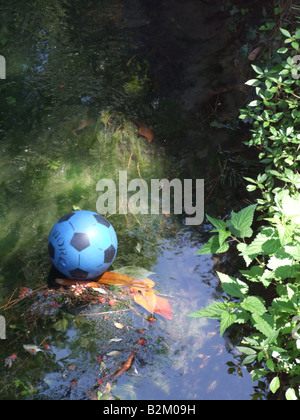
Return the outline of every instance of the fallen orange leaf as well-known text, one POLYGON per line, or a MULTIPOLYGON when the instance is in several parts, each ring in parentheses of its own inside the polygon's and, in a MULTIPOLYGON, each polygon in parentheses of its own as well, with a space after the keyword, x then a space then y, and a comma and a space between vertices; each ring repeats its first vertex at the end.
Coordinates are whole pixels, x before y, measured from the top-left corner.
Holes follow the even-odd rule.
POLYGON ((149 288, 153 288, 155 285, 154 281, 152 281, 152 280, 148 278, 144 278, 143 280, 134 280, 132 284, 134 285, 139 282, 143 284, 144 282, 149 288))
POLYGON ((139 120, 137 119, 133 119, 132 117, 132 121, 138 126, 139 130, 138 129, 138 134, 146 138, 149 144, 150 143, 151 143, 155 135, 154 130, 149 127, 139 120))
POLYGON ((120 376, 130 368, 135 355, 136 351, 132 353, 131 353, 127 361, 122 365, 120 369, 115 372, 113 380, 120 376))
POLYGON ((138 293, 134 294, 131 296, 134 301, 148 311, 148 312, 153 313, 155 309, 156 305, 157 297, 153 290, 149 288, 144 294, 138 293))
POLYGON ((154 312, 167 319, 172 320, 173 320, 173 317, 171 308, 168 300, 165 298, 158 296, 156 296, 156 304, 154 312))

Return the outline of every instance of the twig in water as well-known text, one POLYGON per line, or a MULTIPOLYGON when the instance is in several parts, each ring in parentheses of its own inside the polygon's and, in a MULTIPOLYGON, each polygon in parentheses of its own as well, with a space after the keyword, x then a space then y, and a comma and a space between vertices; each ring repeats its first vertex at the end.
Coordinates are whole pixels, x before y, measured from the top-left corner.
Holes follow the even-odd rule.
POLYGON ((102 312, 96 313, 84 314, 80 314, 77 316, 89 316, 104 315, 108 315, 116 313, 125 311, 129 311, 131 309, 119 309, 121 310, 109 311, 102 312))

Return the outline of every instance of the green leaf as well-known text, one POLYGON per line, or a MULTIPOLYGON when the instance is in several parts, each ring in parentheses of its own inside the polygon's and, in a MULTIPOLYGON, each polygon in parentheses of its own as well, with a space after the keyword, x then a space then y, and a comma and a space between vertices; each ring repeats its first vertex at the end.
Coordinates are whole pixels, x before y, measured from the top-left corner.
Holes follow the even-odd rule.
POLYGON ((274 308, 277 314, 288 313, 293 314, 297 311, 296 310, 294 303, 292 303, 288 297, 281 297, 279 298, 275 298, 272 302, 272 308, 274 308))
POLYGON ((271 344, 277 341, 279 333, 280 333, 281 329, 279 329, 275 331, 264 341, 265 345, 266 346, 271 344))
POLYGON ((259 86, 261 83, 262 82, 256 79, 250 79, 252 80, 248 80, 245 84, 251 86, 259 86))
POLYGON ((244 259, 247 266, 247 267, 251 264, 252 260, 255 256, 256 255, 252 256, 245 255, 245 252, 247 248, 247 244, 245 243, 239 243, 237 246, 237 248, 240 252, 244 259))
POLYGON ((300 261, 300 244, 295 245, 297 246, 285 246, 285 251, 292 256, 295 260, 300 261))
POLYGON ((225 230, 219 230, 219 242, 220 246, 224 246, 223 245, 227 238, 231 236, 231 233, 229 231, 225 230))
POLYGON ((257 188, 257 186, 253 185, 249 185, 246 187, 248 192, 252 192, 256 190, 257 188))
POLYGON ((298 264, 280 266, 276 268, 276 269, 274 272, 276 278, 282 280, 284 280, 290 278, 294 278, 298 276, 300 271, 300 264, 296 263, 298 264))
POLYGON ((253 312, 252 317, 254 322, 253 323, 254 327, 263 334, 267 337, 274 333, 274 321, 272 317, 272 316, 267 313, 266 313, 261 316, 253 312))
POLYGON ((251 102, 247 105, 250 107, 255 107, 262 103, 262 102, 258 100, 255 100, 251 102))
POLYGON ((295 390, 293 388, 289 388, 286 392, 285 395, 286 399, 289 400, 298 400, 297 396, 296 395, 295 390))
POLYGON ((291 38, 291 35, 289 31, 285 29, 280 28, 280 30, 284 36, 289 37, 287 38, 291 38))
POLYGON ((228 327, 230 327, 235 322, 237 317, 235 313, 231 313, 228 311, 226 311, 221 314, 220 334, 222 336, 228 327))
POLYGON ((268 372, 263 369, 253 369, 255 370, 251 371, 252 381, 254 382, 256 381, 267 374, 268 372))
POLYGON ((272 270, 276 270, 279 267, 293 266, 294 262, 292 259, 286 258, 277 258, 276 256, 272 256, 269 260, 267 266, 268 268, 272 270))
POLYGON ((270 371, 274 372, 275 368, 275 366, 273 361, 270 357, 266 362, 266 366, 268 367, 270 371))
POLYGON ((255 72, 259 74, 264 74, 263 70, 258 66, 256 65, 251 65, 255 72))
POLYGON ((258 234, 256 238, 248 245, 244 252, 245 255, 253 256, 260 255, 271 255, 278 251, 281 245, 280 240, 276 238, 271 237, 274 231, 271 227, 271 229, 266 229, 262 232, 258 234))
POLYGON ((207 243, 195 254, 198 255, 202 255, 211 254, 222 253, 226 252, 229 248, 229 246, 227 242, 226 242, 220 246, 219 238, 220 237, 216 235, 212 237, 211 237, 207 243))
POLYGON ((243 324, 249 321, 250 317, 248 312, 242 309, 239 309, 235 312, 237 316, 235 323, 242 324, 243 324))
POLYGON ((198 317, 202 318, 216 319, 220 319, 221 316, 223 312, 227 310, 227 305, 221 302, 215 302, 210 305, 196 312, 187 315, 190 317, 198 318, 198 317))
POLYGON ((259 297, 255 296, 247 296, 241 303, 241 307, 246 310, 247 310, 252 313, 255 313, 259 315, 263 315, 267 310, 263 302, 263 299, 259 297))
POLYGON ((264 272, 264 268, 260 266, 254 265, 256 266, 252 266, 251 269, 247 270, 240 270, 240 273, 250 281, 255 282, 259 282, 264 272))
POLYGON ((278 49, 280 50, 276 51, 281 54, 286 53, 288 50, 288 48, 284 47, 282 47, 278 49))
POLYGON ((282 201, 282 213, 287 217, 291 217, 293 222, 300 225, 300 196, 296 197, 298 198, 293 198, 289 196, 286 196, 282 201))
POLYGON ((239 346, 235 347, 242 353, 248 355, 253 355, 255 354, 256 356, 257 352, 255 350, 249 347, 239 346))
POLYGON ((214 218, 206 214, 206 217, 210 222, 213 226, 219 229, 224 229, 226 228, 227 222, 222 221, 224 220, 214 218))
POLYGON ((250 355, 245 358, 242 363, 242 365, 250 364, 251 363, 256 360, 257 356, 257 354, 253 355, 250 355))
POLYGON ((254 213, 257 206, 257 204, 253 205, 251 205, 236 213, 232 211, 231 216, 231 218, 229 228, 230 232, 235 236, 239 238, 251 237, 253 233, 252 229, 249 227, 252 225, 254 213))
POLYGON ((240 280, 233 277, 227 275, 223 273, 217 272, 218 275, 222 284, 224 291, 229 295, 234 297, 243 298, 246 293, 248 293, 249 288, 248 285, 240 280))
POLYGON ((270 384, 270 389, 273 394, 279 389, 280 385, 280 381, 278 376, 277 376, 273 378, 270 384))

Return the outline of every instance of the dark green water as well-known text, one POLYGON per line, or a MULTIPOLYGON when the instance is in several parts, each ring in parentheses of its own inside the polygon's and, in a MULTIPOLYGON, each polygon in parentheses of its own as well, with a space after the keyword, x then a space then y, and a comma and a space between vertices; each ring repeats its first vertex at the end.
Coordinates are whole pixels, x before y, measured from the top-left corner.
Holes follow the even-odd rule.
MULTIPOLYGON (((0 204, 1 307, 16 288, 28 287, 34 290, 45 285, 51 267, 47 251, 47 238, 52 226, 60 217, 76 208, 96 211, 97 183, 102 178, 118 180, 119 170, 128 170, 128 179, 203 178, 209 185, 219 172, 214 155, 218 142, 229 138, 228 130, 216 130, 200 125, 196 110, 196 92, 204 97, 208 91, 208 81, 217 75, 200 72, 209 64, 210 53, 220 57, 221 44, 211 53, 212 40, 201 39, 198 26, 190 27, 190 40, 176 34, 180 12, 179 2, 161 10, 158 2, 150 15, 147 1, 79 1, 57 0, 51 2, 37 1, 23 1, 1 2, 0 53, 6 58, 7 78, 1 81, 0 204), (141 136, 131 118, 138 118, 155 128, 156 136, 150 144, 141 136), (202 44, 201 53, 207 60, 194 59, 192 47, 188 50, 185 45, 202 44), (178 51, 190 66, 181 68, 178 51), (193 76, 195 81, 194 88, 188 84, 193 76), (193 74, 193 59, 197 75, 193 74), (161 27, 161 37, 156 31, 161 27)), ((254 392, 250 377, 246 370, 237 366, 236 352, 231 337, 219 337, 218 322, 187 318, 188 314, 204 306, 221 295, 214 269, 215 261, 210 257, 194 255, 206 238, 208 226, 190 227, 184 225, 183 216, 153 215, 116 215, 109 218, 118 235, 119 247, 112 269, 128 266, 140 267, 149 270, 158 290, 169 299, 174 315, 173 322, 159 317, 153 325, 146 320, 147 315, 140 307, 136 307, 142 317, 132 310, 105 317, 92 315, 107 309, 100 304, 87 308, 91 316, 81 317, 65 311, 63 307, 53 308, 51 296, 33 296, 8 311, 0 311, 7 321, 7 339, 0 341, 0 399, 88 399, 106 393, 110 398, 129 399, 249 399, 254 392), (139 346, 131 369, 105 390, 97 383, 126 361, 141 337, 146 339, 146 344, 139 346), (38 345, 45 341, 51 348, 33 355, 24 350, 23 344, 38 345), (12 354, 18 355, 11 367, 5 366, 5 360, 12 354), (123 323, 124 329, 117 329, 113 322, 123 323), (112 351, 119 351, 113 356, 106 356, 112 351), (105 365, 100 365, 99 356, 105 365)), ((218 31, 221 25, 210 6, 205 6, 202 19, 208 25, 201 33, 218 31)), ((215 215, 223 215, 227 193, 221 186, 222 196, 207 205, 215 215)), ((230 76, 222 71, 219 75, 222 83, 230 76)), ((227 31, 225 38, 219 33, 219 40, 228 44, 227 31)), ((226 55, 222 49, 221 59, 226 63, 226 55)))

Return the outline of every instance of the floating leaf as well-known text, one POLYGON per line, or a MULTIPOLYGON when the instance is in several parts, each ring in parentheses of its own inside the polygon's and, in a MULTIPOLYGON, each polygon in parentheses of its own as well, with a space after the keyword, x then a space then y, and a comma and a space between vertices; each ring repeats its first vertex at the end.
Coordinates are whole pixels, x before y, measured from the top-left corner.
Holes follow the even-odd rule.
POLYGON ((100 369, 102 373, 106 368, 106 364, 102 361, 100 364, 100 369))
POLYGON ((112 351, 108 353, 107 352, 107 356, 114 357, 120 354, 120 351, 112 351))
POLYGON ((165 298, 158 296, 156 296, 156 304, 154 312, 163 317, 170 320, 173 320, 173 317, 171 308, 168 300, 165 298))
POLYGON ((124 325, 120 323, 116 322, 114 322, 115 327, 121 329, 125 328, 124 327, 124 325))
POLYGON ((35 352, 35 353, 43 351, 43 350, 38 347, 39 346, 33 345, 23 345, 23 347, 26 351, 31 352, 35 352))
POLYGON ((114 375, 114 379, 115 379, 120 376, 130 368, 135 355, 135 352, 132 352, 126 362, 122 365, 120 369, 116 371, 116 373, 114 375))
POLYGON ((110 342, 119 342, 123 340, 120 338, 113 338, 108 341, 110 342))
POLYGON ((106 294, 107 293, 106 290, 102 289, 104 288, 96 287, 92 287, 93 290, 99 293, 106 294))
POLYGON ((153 290, 149 289, 150 290, 146 290, 144 294, 139 293, 133 294, 132 298, 135 302, 144 308, 152 314, 155 310, 156 305, 157 297, 153 290))
POLYGON ((131 284, 134 280, 133 278, 123 274, 114 272, 106 272, 97 278, 97 282, 104 284, 112 285, 117 286, 122 286, 131 285, 131 284))
POLYGON ((142 284, 140 280, 135 280, 131 283, 134 285, 141 285, 145 284, 147 287, 152 288, 156 285, 155 284, 152 280, 148 278, 144 278, 142 281, 142 284))

